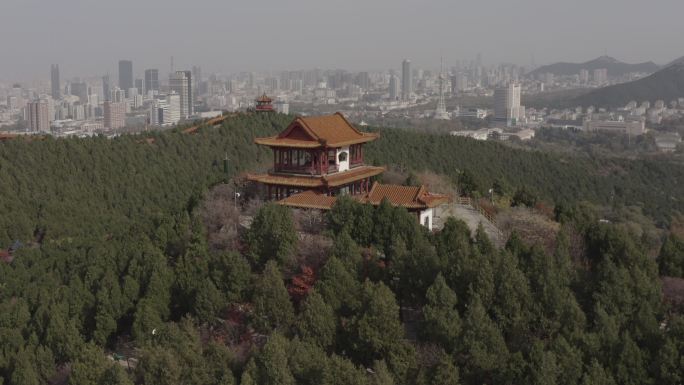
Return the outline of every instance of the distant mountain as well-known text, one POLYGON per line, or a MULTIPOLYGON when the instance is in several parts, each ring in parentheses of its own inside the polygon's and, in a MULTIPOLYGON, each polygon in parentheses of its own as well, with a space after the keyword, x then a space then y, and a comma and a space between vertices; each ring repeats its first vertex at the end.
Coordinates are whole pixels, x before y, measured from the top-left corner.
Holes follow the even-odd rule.
POLYGON ((607 56, 602 56, 593 60, 583 63, 572 63, 562 62, 543 66, 536 69, 528 74, 533 75, 547 73, 551 73, 555 75, 564 76, 574 75, 579 73, 581 69, 585 69, 591 71, 595 69, 607 68, 609 76, 618 76, 634 72, 652 73, 661 68, 656 64, 650 61, 645 63, 631 64, 622 62, 614 58, 607 56))
POLYGON ((671 65, 684 63, 684 56, 682 56, 672 61, 664 66, 662 67, 665 68, 671 66, 671 65))
POLYGON ((663 100, 667 102, 671 101, 680 97, 684 97, 684 60, 668 66, 661 70, 647 77, 631 82, 619 84, 598 89, 577 97, 573 99, 574 105, 602 107, 607 107, 612 108, 624 106, 631 101, 637 102, 663 100))

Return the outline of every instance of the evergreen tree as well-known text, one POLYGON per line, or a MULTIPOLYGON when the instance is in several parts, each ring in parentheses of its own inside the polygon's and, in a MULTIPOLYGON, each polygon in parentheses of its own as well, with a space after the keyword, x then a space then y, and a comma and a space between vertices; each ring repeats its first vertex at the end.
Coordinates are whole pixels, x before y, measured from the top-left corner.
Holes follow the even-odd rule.
POLYGON ((684 278, 684 240, 680 239, 673 234, 671 234, 666 239, 660 251, 658 258, 658 262, 660 273, 661 275, 684 278))
POLYGON ((457 303, 457 299, 456 295, 448 286, 442 275, 438 274, 432 286, 428 289, 426 297, 427 302, 423 308, 424 323, 423 328, 423 334, 427 340, 437 343, 449 352, 454 350, 461 331, 461 323, 460 316, 456 307, 457 303))
POLYGON ((508 359, 508 351, 502 335, 495 323, 487 315, 478 295, 475 295, 469 304, 465 317, 461 344, 460 349, 465 358, 464 366, 466 378, 470 381, 493 381, 501 375, 508 359))
POLYGON ((345 315, 349 315, 359 307, 359 284, 353 275, 338 258, 331 257, 321 271, 320 278, 315 287, 316 291, 320 293, 324 300, 328 304, 337 312, 345 315))
POLYGON ((533 345, 530 354, 530 366, 529 383, 543 385, 558 383, 558 378, 561 374, 557 364, 557 360, 555 354, 551 351, 545 351, 543 345, 540 341, 536 341, 533 345))
POLYGON ((284 206, 272 203, 263 206, 256 215, 247 235, 247 241, 249 245, 250 255, 255 265, 260 266, 264 266, 268 260, 273 259, 282 264, 286 264, 290 262, 295 253, 297 242, 297 237, 294 225, 294 221, 290 209, 284 206))
POLYGON ((608 372, 594 359, 587 371, 584 375, 582 381, 581 385, 616 385, 615 381, 609 372, 608 372))
POLYGON ((304 302, 298 318, 298 331, 303 340, 313 343, 324 349, 329 348, 335 342, 336 320, 333 308, 325 302, 322 296, 315 291, 312 291, 304 302))
POLYGON ((291 324, 294 318, 294 310, 291 302, 281 274, 275 261, 267 262, 263 272, 254 285, 253 303, 254 307, 254 315, 252 321, 256 329, 264 333, 268 332, 272 329, 286 330, 291 324))
POLYGON ((256 363, 258 372, 259 384, 268 385, 291 385, 295 384, 295 380, 288 366, 287 346, 288 342, 287 339, 278 333, 274 333, 269 337, 268 341, 264 346, 262 350, 257 356, 256 363))

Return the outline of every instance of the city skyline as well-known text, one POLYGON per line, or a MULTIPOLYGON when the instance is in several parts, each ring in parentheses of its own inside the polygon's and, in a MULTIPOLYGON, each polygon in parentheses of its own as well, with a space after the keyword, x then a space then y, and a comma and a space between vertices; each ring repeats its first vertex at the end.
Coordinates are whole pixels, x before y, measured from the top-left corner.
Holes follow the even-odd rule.
POLYGON ((4 43, 8 54, 0 74, 0 79, 6 81, 43 79, 45 66, 51 63, 59 64, 62 78, 115 72, 116 61, 123 57, 133 60, 136 68, 159 68, 164 72, 169 66, 170 56, 174 56, 177 69, 200 65, 207 73, 315 68, 343 68, 351 70, 374 70, 393 68, 403 58, 410 58, 416 67, 437 68, 442 54, 448 66, 456 60, 472 58, 481 52, 487 64, 505 62, 527 65, 566 61, 581 62, 607 53, 626 62, 654 61, 662 65, 684 53, 684 47, 678 39, 682 31, 681 24, 676 19, 684 4, 673 0, 660 0, 647 4, 630 0, 625 2, 605 1, 597 4, 586 0, 565 4, 549 5, 538 0, 526 0, 520 3, 499 5, 481 3, 452 4, 445 1, 428 1, 417 5, 407 1, 391 2, 381 0, 368 4, 358 1, 337 2, 322 4, 307 0, 288 5, 267 0, 253 4, 231 4, 214 0, 199 0, 191 4, 197 16, 188 17, 187 4, 183 2, 151 0, 142 5, 130 0, 113 3, 92 4, 81 0, 67 0, 57 3, 34 0, 5 0, 0 7, 0 30, 4 36, 19 36, 4 43), (156 21, 146 15, 163 7, 166 16, 156 21), (657 18, 643 16, 646 8, 661 11, 657 18), (583 20, 576 23, 557 23, 559 16, 566 20, 583 20), (54 28, 55 20, 71 20, 79 22, 60 23, 54 28), (158 33, 142 33, 142 31, 164 32, 161 40, 158 33), (42 6, 40 14, 33 11, 36 5, 42 6), (480 14, 485 22, 474 22, 480 14), (426 17, 415 20, 418 12, 426 17))

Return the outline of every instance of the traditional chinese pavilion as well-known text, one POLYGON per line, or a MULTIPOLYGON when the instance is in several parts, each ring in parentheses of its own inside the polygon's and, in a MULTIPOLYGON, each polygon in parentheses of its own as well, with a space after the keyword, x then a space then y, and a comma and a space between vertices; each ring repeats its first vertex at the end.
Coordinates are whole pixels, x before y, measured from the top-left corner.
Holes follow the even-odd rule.
POLYGON ((274 162, 273 167, 268 173, 248 176, 249 180, 259 182, 267 186, 267 199, 282 199, 297 193, 310 190, 323 195, 334 196, 340 194, 360 194, 368 191, 371 184, 369 179, 380 174, 386 169, 364 165, 363 145, 378 138, 377 134, 360 132, 348 122, 341 113, 331 115, 314 117, 298 117, 282 132, 276 136, 255 139, 255 143, 270 147, 273 152, 274 162))
POLYGON ((341 113, 331 115, 312 117, 298 117, 282 132, 276 136, 255 139, 255 143, 269 147, 273 150, 274 167, 265 174, 251 174, 246 177, 250 180, 266 185, 266 198, 270 200, 278 200, 280 204, 298 208, 328 210, 334 205, 337 195, 350 195, 361 202, 377 205, 384 199, 396 206, 401 206, 416 214, 421 223, 431 230, 433 222, 433 208, 450 200, 446 195, 431 194, 422 186, 418 187, 391 185, 372 183, 372 178, 384 172, 386 168, 369 166, 364 163, 364 144, 377 139, 379 134, 361 132, 351 125, 341 113))
POLYGON ((255 106, 255 110, 258 112, 270 112, 274 111, 274 108, 272 103, 272 99, 270 98, 264 93, 262 96, 258 97, 255 101, 256 105, 255 106))

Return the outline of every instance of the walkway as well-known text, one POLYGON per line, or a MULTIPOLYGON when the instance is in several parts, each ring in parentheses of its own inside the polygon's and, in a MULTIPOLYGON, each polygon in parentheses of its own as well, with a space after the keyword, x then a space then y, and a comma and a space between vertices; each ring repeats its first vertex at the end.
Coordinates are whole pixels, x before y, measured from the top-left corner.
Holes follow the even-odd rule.
POLYGON ((463 221, 467 224, 473 235, 474 235, 480 223, 482 223, 485 231, 493 243, 499 247, 503 246, 504 240, 498 228, 476 209, 469 205, 454 203, 443 205, 436 208, 434 223, 435 228, 439 230, 443 228, 444 222, 450 217, 454 217, 463 221))

